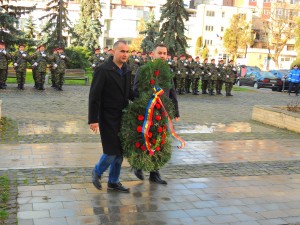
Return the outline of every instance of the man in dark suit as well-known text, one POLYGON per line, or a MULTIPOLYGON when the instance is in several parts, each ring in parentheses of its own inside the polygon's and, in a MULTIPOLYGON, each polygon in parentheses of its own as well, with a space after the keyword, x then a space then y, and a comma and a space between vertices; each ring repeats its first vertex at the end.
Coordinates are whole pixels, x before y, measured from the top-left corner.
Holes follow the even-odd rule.
MULTIPOLYGON (((170 82, 172 82, 172 88, 165 90, 164 91, 164 95, 170 98, 172 101, 174 105, 175 111, 175 121, 179 121, 179 113, 178 102, 176 92, 173 81, 171 78, 170 82)), ((163 44, 158 44, 154 46, 153 53, 153 59, 161 59, 165 61, 167 60, 167 47, 163 44)), ((150 173, 149 180, 156 183, 161 184, 167 184, 167 181, 163 180, 160 175, 159 170, 155 170, 157 171, 151 171, 150 173)), ((138 92, 138 82, 139 70, 138 70, 135 77, 133 90, 135 94, 135 97, 138 97, 139 93, 138 92)), ((144 180, 143 170, 139 169, 134 169, 134 173, 139 180, 144 180)))
POLYGON ((110 169, 108 181, 108 190, 114 190, 122 192, 129 192, 129 188, 124 187, 119 181, 121 166, 123 160, 121 143, 118 134, 120 130, 122 111, 129 103, 129 99, 133 99, 133 94, 130 87, 130 82, 131 72, 126 64, 129 56, 129 48, 126 42, 122 41, 117 41, 113 47, 113 56, 112 56, 100 66, 96 68, 90 90, 89 99, 89 121, 90 129, 95 132, 97 132, 99 128, 103 149, 103 154, 98 162, 92 172, 92 182, 97 189, 102 189, 101 182, 101 177, 110 165, 110 169))

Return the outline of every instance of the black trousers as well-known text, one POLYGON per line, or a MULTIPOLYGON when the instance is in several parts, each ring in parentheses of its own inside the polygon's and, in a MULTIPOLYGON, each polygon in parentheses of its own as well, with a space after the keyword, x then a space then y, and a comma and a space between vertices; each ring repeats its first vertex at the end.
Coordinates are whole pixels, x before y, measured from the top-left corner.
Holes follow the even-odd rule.
POLYGON ((291 93, 291 91, 294 85, 295 87, 295 93, 298 94, 299 92, 299 83, 290 82, 289 84, 289 88, 288 93, 291 93))

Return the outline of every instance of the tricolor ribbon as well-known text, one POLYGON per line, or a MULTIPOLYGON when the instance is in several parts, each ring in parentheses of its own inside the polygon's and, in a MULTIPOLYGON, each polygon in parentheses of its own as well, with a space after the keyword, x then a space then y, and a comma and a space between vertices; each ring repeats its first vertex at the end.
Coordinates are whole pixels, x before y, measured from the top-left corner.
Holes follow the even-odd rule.
POLYGON ((153 91, 154 89, 154 92, 147 105, 142 129, 143 138, 145 143, 146 148, 149 152, 152 151, 154 152, 156 150, 152 149, 151 150, 151 145, 149 141, 149 130, 151 125, 150 123, 152 120, 156 103, 159 103, 166 114, 166 115, 168 119, 168 126, 171 134, 173 138, 177 139, 181 144, 182 145, 177 147, 180 148, 184 148, 185 144, 185 141, 176 134, 173 126, 172 121, 168 114, 168 113, 163 104, 160 98, 160 96, 165 92, 160 87, 154 86, 153 91))

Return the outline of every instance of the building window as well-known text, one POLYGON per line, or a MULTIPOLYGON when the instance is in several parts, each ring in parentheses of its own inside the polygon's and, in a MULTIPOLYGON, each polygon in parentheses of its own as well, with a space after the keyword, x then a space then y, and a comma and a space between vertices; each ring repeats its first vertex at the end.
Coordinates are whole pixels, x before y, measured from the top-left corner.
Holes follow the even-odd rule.
POLYGON ((283 9, 277 9, 276 12, 277 17, 278 16, 282 16, 283 14, 283 9))
POLYGON ((251 2, 256 2, 256 0, 248 0, 251 2))
POLYGON ((300 0, 290 0, 290 4, 296 4, 300 3, 300 0))
POLYGON ((224 30, 224 27, 221 27, 221 32, 225 31, 224 30))
POLYGON ((214 27, 212 26, 206 26, 205 29, 207 31, 213 31, 214 29, 214 27))
POLYGON ((294 45, 287 45, 287 51, 293 51, 294 49, 294 45))
POLYGON ((264 15, 270 15, 270 9, 264 9, 263 12, 264 15))
POLYGON ((215 16, 215 12, 213 11, 207 11, 206 14, 206 16, 214 17, 215 16))
POLYGON ((212 40, 205 40, 205 45, 210 46, 208 45, 212 45, 212 40))
POLYGON ((225 12, 222 12, 222 18, 226 17, 225 16, 225 12))
POLYGON ((269 0, 264 0, 264 3, 269 3, 271 1, 269 0))

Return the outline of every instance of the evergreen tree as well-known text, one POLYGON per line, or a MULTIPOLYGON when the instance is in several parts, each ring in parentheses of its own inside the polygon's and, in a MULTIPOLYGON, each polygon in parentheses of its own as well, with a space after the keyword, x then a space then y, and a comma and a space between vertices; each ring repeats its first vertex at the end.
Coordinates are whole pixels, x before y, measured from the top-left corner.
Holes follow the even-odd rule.
POLYGON ((49 12, 48 13, 48 14, 40 18, 41 20, 46 19, 47 19, 47 21, 41 32, 43 36, 44 43, 49 47, 47 48, 53 48, 59 45, 61 47, 66 46, 66 39, 62 37, 60 37, 60 35, 63 31, 67 31, 72 34, 72 29, 70 25, 70 20, 68 17, 68 13, 67 8, 68 4, 68 0, 51 0, 51 1, 47 3, 45 11, 49 12), (60 25, 60 17, 59 15, 60 9, 61 8, 62 16, 61 20, 62 22, 60 25))
POLYGON ((23 34, 24 34, 17 26, 19 22, 18 18, 22 15, 25 14, 29 13, 36 8, 34 7, 26 7, 14 6, 9 4, 9 1, 0 0, 1 5, 0 6, 0 41, 4 41, 8 46, 11 46, 15 44, 24 43, 28 44, 29 41, 24 38, 23 34))
POLYGON ((141 48, 142 48, 144 52, 148 52, 152 51, 158 37, 159 23, 156 21, 153 13, 151 13, 149 19, 146 23, 146 29, 139 33, 145 35, 145 37, 142 41, 141 48))
POLYGON ((78 24, 75 25, 76 40, 76 44, 83 46, 87 48, 92 51, 93 51, 94 48, 99 46, 99 37, 102 33, 102 29, 101 31, 102 26, 100 20, 100 19, 102 15, 100 1, 98 0, 83 0, 81 1, 80 10, 80 18, 78 24))
POLYGON ((32 39, 32 41, 35 37, 36 36, 35 31, 35 25, 33 20, 33 16, 31 15, 30 15, 25 25, 25 29, 24 31, 25 33, 25 37, 29 39, 32 39))
POLYGON ((178 54, 185 53, 187 45, 186 37, 184 34, 185 27, 184 26, 184 20, 187 21, 189 16, 187 11, 184 7, 183 0, 167 0, 166 4, 162 5, 162 12, 161 17, 159 22, 163 23, 159 32, 159 37, 157 41, 159 43, 163 43, 168 46, 168 51, 172 56, 178 54))

